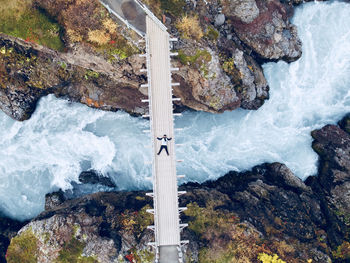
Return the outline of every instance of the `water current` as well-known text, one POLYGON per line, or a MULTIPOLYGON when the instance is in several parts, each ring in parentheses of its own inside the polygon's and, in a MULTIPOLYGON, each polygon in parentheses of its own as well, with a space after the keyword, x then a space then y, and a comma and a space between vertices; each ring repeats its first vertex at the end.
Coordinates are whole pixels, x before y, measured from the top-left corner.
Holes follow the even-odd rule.
MULTIPOLYGON (((178 173, 187 175, 183 182, 188 181, 202 182, 208 179, 216 179, 231 170, 243 171, 263 162, 283 162, 299 177, 303 179, 317 172, 317 156, 311 148, 311 131, 329 123, 334 123, 350 110, 350 9, 348 3, 333 2, 307 3, 297 8, 293 19, 303 43, 303 55, 301 59, 291 64, 281 62, 262 65, 271 89, 270 98, 258 111, 238 110, 217 115, 201 112, 185 112, 182 117, 177 117, 175 126, 184 129, 176 134, 176 141, 184 146, 176 150, 178 159, 185 159, 184 163, 178 165, 178 173)), ((95 110, 79 104, 66 101, 50 95, 42 99, 30 120, 23 122, 16 122, 0 111, 0 211, 10 216, 20 219, 31 218, 43 210, 45 194, 60 188, 69 189, 72 181, 77 181, 80 171, 93 168, 112 178, 119 190, 129 190, 151 188, 151 182, 145 179, 151 172, 149 163, 151 159, 150 137, 141 131, 149 127, 148 121, 130 116, 123 112, 112 113, 95 110)))

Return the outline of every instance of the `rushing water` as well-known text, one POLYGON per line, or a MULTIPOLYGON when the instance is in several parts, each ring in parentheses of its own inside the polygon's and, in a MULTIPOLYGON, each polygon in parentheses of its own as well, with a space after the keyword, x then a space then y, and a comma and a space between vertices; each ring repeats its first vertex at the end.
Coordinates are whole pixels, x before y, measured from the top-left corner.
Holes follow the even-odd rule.
MULTIPOLYGON (((176 140, 185 146, 177 149, 177 158, 187 160, 178 166, 179 173, 188 175, 186 179, 201 182, 207 179, 213 179, 223 175, 230 170, 245 170, 259 163, 277 161, 285 163, 301 178, 316 173, 317 156, 311 149, 311 131, 328 123, 333 123, 350 110, 349 84, 350 80, 350 11, 349 4, 338 2, 308 3, 297 9, 294 19, 303 43, 303 58, 289 65, 283 62, 264 64, 264 71, 271 88, 271 97, 259 111, 248 111, 238 110, 218 115, 203 113, 187 112, 176 120, 176 126, 184 129, 176 135, 176 140)), ((9 215, 21 219, 33 217, 43 209, 45 193, 61 188, 66 189, 71 187, 70 181, 75 181, 82 170, 93 168, 111 177, 116 183, 119 189, 138 189, 151 187, 151 183, 145 179, 150 173, 150 138, 141 132, 149 126, 148 121, 132 117, 123 112, 113 113, 94 110, 82 105, 68 102, 49 96, 40 101, 38 108, 30 120, 21 123, 12 120, 0 111, 0 210, 9 215)))

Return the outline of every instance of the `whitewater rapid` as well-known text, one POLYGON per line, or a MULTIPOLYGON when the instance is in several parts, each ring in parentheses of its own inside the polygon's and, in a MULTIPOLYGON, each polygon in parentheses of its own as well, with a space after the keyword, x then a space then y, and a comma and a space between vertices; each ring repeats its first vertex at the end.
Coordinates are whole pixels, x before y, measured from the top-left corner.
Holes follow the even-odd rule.
MULTIPOLYGON (((282 62, 264 64, 264 72, 271 88, 270 99, 257 111, 238 110, 217 115, 200 112, 185 112, 182 117, 177 117, 175 126, 184 129, 176 134, 176 141, 184 146, 176 150, 178 159, 185 159, 184 163, 178 165, 179 174, 187 174, 186 181, 202 182, 208 179, 214 179, 231 170, 241 171, 263 162, 282 162, 292 169, 295 174, 303 179, 316 172, 317 156, 311 149, 311 131, 329 123, 334 123, 350 110, 350 5, 342 2, 306 3, 297 8, 293 21, 298 27, 299 34, 303 43, 303 57, 296 62, 289 64, 282 62)), ((95 110, 79 104, 69 102, 50 95, 42 99, 30 120, 23 122, 16 122, 0 111, 0 211, 10 216, 20 219, 31 218, 43 210, 45 194, 60 188, 69 189, 72 181, 77 181, 80 172, 92 168, 98 170, 112 178, 120 190, 128 190, 150 188, 152 183, 145 179, 151 172, 149 162, 151 161, 150 138, 141 131, 149 127, 149 122, 140 118, 134 118, 123 112, 112 113, 95 110)))

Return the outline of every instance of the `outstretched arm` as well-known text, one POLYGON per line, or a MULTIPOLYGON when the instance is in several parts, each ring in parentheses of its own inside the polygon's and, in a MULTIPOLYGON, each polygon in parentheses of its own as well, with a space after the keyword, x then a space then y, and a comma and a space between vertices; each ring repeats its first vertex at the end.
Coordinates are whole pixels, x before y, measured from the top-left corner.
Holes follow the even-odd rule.
POLYGON ((158 140, 162 140, 162 138, 157 137, 158 140))
POLYGON ((166 139, 170 141, 172 139, 173 138, 168 138, 166 139))

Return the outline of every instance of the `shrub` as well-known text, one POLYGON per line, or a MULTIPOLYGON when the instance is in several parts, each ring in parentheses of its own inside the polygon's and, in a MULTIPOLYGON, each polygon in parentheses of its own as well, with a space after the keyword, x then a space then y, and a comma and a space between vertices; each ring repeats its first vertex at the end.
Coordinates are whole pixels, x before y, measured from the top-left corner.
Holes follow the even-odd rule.
POLYGON ((82 35, 78 32, 71 29, 68 29, 67 31, 67 35, 71 42, 81 42, 83 39, 82 35))
POLYGON ((90 30, 88 33, 88 40, 91 42, 101 46, 107 44, 110 40, 110 35, 106 32, 103 30, 90 30))
POLYGON ((59 253, 59 255, 57 259, 57 263, 73 263, 71 262, 80 263, 93 263, 98 262, 92 257, 86 257, 82 256, 83 251, 85 244, 74 237, 73 237, 70 242, 64 244, 63 248, 59 253))
POLYGON ((105 18, 107 19, 103 20, 103 25, 107 31, 111 34, 115 34, 116 32, 117 26, 115 22, 110 18, 105 18))
POLYGON ((208 26, 206 34, 206 37, 211 40, 215 41, 217 40, 219 36, 219 32, 213 27, 212 26, 208 26))
POLYGON ((350 260, 350 243, 348 242, 344 242, 339 246, 337 247, 336 251, 333 251, 333 254, 334 258, 344 260, 350 260))
POLYGON ((199 40, 203 37, 203 32, 200 26, 199 20, 197 16, 192 16, 190 17, 186 15, 180 19, 176 25, 177 29, 179 30, 182 35, 183 38, 187 38, 188 39, 193 38, 198 41, 199 40))
POLYGON ((280 260, 277 254, 272 255, 272 256, 265 253, 260 253, 258 256, 258 260, 259 260, 263 263, 287 263, 281 259, 280 260))

